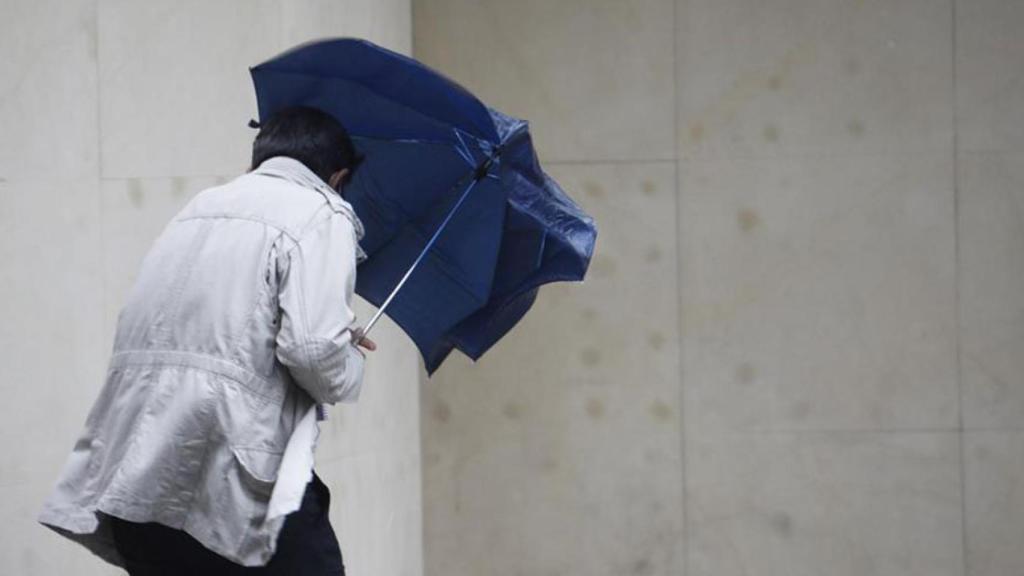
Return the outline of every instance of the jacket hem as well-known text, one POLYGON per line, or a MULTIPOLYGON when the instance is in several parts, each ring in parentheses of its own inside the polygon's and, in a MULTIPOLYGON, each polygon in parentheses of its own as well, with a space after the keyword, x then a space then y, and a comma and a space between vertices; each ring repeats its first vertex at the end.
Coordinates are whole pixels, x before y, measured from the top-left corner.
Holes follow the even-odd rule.
POLYGON ((120 568, 126 568, 125 560, 118 552, 110 531, 109 522, 104 516, 114 516, 133 522, 157 522, 172 528, 184 531, 209 550, 239 565, 249 567, 265 566, 271 559, 276 551, 277 540, 285 519, 284 515, 267 521, 270 530, 259 534, 249 534, 240 541, 239 550, 255 550, 255 556, 242 557, 238 550, 230 549, 218 543, 218 534, 207 524, 187 519, 182 524, 180 511, 172 515, 161 512, 162 508, 136 504, 109 495, 95 505, 86 507, 72 506, 55 507, 47 506, 37 515, 37 522, 66 538, 81 545, 101 559, 120 568))

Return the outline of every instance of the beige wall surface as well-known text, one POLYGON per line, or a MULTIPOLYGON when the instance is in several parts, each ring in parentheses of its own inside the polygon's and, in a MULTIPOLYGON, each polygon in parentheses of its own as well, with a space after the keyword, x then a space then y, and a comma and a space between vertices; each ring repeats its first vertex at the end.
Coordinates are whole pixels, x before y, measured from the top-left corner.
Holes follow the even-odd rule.
POLYGON ((414 55, 477 93, 486 103, 530 121, 545 169, 598 221, 595 257, 584 283, 547 285, 522 323, 476 363, 455 354, 422 389, 425 575, 446 575, 911 575, 1006 576, 1024 573, 1024 120, 1024 4, 1011 0, 770 0, 570 0, 542 1, 414 0, 414 55))
MULTIPOLYGON (((0 311, 0 362, 6 368, 0 385, 8 400, 0 410, 0 448, 5 454, 0 481, 0 575, 124 574, 34 521, 43 499, 51 488, 102 383, 117 313, 142 257, 166 221, 197 191, 240 174, 247 166, 254 131, 245 125, 257 113, 247 68, 301 41, 327 36, 361 36, 408 55, 411 50, 411 10, 408 0, 301 1, 254 0, 139 2, 123 0, 2 0, 0 31, 0 221, 0 311)), ((419 396, 421 369, 415 348, 394 324, 385 320, 374 337, 381 347, 371 357, 360 402, 335 406, 322 426, 316 468, 332 491, 331 515, 350 574, 422 574, 419 396)), ((368 321, 373 307, 360 299, 356 315, 368 321)))

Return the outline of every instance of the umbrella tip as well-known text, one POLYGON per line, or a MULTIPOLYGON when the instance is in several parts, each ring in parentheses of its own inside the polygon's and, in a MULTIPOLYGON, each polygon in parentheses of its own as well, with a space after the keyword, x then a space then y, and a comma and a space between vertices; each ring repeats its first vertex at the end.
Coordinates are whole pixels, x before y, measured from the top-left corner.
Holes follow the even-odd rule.
POLYGON ((254 119, 250 119, 248 123, 248 127, 251 128, 256 129, 261 127, 260 123, 256 120, 254 119))

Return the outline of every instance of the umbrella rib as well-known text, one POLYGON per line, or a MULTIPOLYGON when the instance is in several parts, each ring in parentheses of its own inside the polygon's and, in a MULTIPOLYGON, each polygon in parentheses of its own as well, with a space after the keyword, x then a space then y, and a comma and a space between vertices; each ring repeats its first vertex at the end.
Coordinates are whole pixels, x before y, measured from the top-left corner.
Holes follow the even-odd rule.
MULTIPOLYGON (((452 128, 456 128, 450 120, 442 119, 413 108, 407 104, 397 100, 389 95, 377 91, 363 83, 351 78, 343 78, 329 75, 328 79, 349 83, 359 87, 393 104, 417 115, 441 126, 452 128)), ((316 79, 324 79, 312 73, 304 71, 284 70, 269 66, 265 66, 261 68, 257 68, 258 71, 262 71, 292 76, 299 76, 316 79)), ((488 135, 481 136, 473 135, 482 140, 488 140, 488 135)))
POLYGON ((479 182, 480 178, 473 178, 455 205, 451 209, 418 256, 386 299, 371 319, 364 330, 362 335, 366 336, 382 315, 387 307, 432 247, 455 213, 461 206, 474 186, 479 182))

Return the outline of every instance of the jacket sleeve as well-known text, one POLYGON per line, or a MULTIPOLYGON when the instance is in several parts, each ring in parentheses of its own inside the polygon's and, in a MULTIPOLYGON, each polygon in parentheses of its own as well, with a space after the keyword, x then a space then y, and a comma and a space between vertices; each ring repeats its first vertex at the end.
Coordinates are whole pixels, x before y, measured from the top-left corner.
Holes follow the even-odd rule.
POLYGON ((365 356, 351 340, 355 317, 352 307, 356 270, 355 236, 351 222, 343 215, 326 208, 318 213, 283 259, 284 270, 278 284, 278 301, 282 320, 276 338, 278 360, 287 367, 294 380, 318 403, 357 402, 362 386, 365 356))

